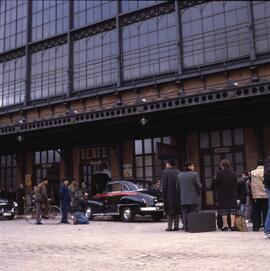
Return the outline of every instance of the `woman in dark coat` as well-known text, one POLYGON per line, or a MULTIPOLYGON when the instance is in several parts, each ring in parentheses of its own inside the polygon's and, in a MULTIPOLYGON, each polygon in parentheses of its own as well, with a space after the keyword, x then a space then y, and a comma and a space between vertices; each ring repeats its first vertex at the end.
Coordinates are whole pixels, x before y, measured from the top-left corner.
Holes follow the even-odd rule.
POLYGON ((163 172, 161 177, 162 195, 163 193, 164 203, 164 209, 167 216, 168 222, 168 227, 165 231, 173 231, 171 230, 178 231, 179 229, 179 225, 180 203, 180 194, 176 189, 177 175, 181 172, 175 168, 175 161, 171 160, 169 160, 166 164, 166 168, 163 172), (172 229, 173 224, 174 224, 174 228, 172 229))
POLYGON ((230 215, 231 221, 231 230, 234 231, 235 229, 235 218, 237 206, 237 178, 235 172, 230 169, 230 161, 225 159, 220 162, 220 166, 221 170, 218 170, 215 182, 215 186, 217 190, 218 212, 222 216, 223 226, 221 230, 226 231, 229 229, 227 216, 230 215))

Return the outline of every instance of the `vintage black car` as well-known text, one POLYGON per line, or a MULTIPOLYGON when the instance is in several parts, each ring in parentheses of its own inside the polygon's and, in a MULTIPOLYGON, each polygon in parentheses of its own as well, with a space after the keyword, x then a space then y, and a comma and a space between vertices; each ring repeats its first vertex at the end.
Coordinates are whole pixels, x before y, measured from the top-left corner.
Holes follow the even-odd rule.
POLYGON ((8 198, 0 197, 0 217, 5 217, 9 220, 12 220, 14 217, 16 212, 17 204, 17 203, 7 199, 8 198))
POLYGON ((136 215, 151 215, 154 221, 160 221, 163 217, 164 203, 159 189, 149 181, 135 180, 119 180, 108 183, 106 191, 101 194, 96 194, 93 198, 88 201, 88 209, 86 213, 87 217, 91 220, 96 216, 112 216, 116 220, 121 220, 125 222, 129 222, 133 220, 136 215))

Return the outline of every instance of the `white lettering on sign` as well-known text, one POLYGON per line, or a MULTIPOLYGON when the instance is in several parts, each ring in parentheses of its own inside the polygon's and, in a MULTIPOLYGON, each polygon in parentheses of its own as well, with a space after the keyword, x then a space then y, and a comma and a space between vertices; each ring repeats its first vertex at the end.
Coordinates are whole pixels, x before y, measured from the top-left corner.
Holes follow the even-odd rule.
POLYGON ((109 157, 109 148, 106 146, 93 146, 95 147, 84 148, 86 149, 81 149, 81 160, 93 160, 108 159, 109 157))

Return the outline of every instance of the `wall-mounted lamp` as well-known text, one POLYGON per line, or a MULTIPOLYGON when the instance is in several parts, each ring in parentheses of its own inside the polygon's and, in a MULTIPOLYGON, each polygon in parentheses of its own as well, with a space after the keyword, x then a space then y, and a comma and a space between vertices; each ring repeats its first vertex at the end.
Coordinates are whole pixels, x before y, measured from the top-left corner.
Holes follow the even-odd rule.
POLYGON ((230 87, 234 87, 240 85, 238 83, 233 80, 229 78, 227 81, 227 86, 230 87))
POLYGON ((20 124, 21 124, 25 123, 26 119, 24 118, 21 119, 17 122, 20 124))
POLYGON ((72 107, 68 107, 66 111, 66 113, 67 115, 78 114, 78 111, 72 107))
POLYGON ((138 97, 135 103, 136 104, 146 103, 147 101, 147 99, 143 97, 138 97))
POLYGON ((24 139, 20 134, 17 138, 18 143, 19 142, 22 142, 24 139))
POLYGON ((140 120, 139 123, 144 126, 150 121, 148 120, 143 116, 140 120))

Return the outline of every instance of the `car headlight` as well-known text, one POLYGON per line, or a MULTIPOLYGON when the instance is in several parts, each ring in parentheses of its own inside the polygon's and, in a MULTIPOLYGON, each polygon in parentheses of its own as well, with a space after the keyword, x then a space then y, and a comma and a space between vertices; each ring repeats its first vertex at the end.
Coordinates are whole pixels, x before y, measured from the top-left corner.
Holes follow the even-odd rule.
POLYGON ((13 202, 14 207, 17 207, 18 206, 17 202, 13 202))

